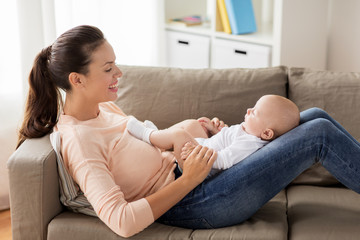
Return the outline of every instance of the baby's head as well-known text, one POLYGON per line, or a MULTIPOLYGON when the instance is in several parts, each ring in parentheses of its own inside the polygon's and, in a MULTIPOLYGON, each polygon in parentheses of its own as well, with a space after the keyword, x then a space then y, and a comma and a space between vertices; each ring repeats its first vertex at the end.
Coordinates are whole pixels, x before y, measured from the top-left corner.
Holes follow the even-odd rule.
POLYGON ((293 102, 288 99, 281 96, 275 95, 265 95, 259 99, 254 107, 247 110, 243 127, 246 132, 250 134, 261 138, 261 139, 270 141, 278 137, 299 125, 300 117, 299 109, 293 102))

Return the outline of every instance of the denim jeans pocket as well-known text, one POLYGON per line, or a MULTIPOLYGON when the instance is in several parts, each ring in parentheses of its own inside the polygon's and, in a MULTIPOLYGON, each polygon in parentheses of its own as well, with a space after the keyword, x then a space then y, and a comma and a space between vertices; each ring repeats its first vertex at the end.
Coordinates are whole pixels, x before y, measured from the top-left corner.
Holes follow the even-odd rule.
POLYGON ((191 229, 210 229, 215 228, 209 224, 207 220, 203 218, 198 218, 200 219, 196 219, 178 220, 158 220, 158 222, 162 223, 167 225, 174 226, 191 229))

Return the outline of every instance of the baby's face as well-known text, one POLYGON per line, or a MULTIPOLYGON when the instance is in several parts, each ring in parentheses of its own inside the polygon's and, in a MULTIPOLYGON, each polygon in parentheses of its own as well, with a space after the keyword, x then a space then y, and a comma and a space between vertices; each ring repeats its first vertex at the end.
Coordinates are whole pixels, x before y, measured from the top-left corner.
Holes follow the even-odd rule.
POLYGON ((266 120, 268 117, 270 113, 269 109, 267 107, 268 103, 262 99, 264 98, 260 98, 256 103, 254 107, 248 109, 245 115, 245 118, 243 126, 245 131, 250 134, 255 136, 260 137, 261 133, 266 127, 266 120))
POLYGON ((255 136, 260 137, 262 132, 266 129, 270 127, 272 125, 271 122, 274 117, 274 113, 276 112, 278 107, 277 104, 273 104, 273 102, 270 97, 265 96, 261 98, 260 98, 257 102, 253 108, 249 108, 247 111, 243 125, 244 130, 248 133, 255 136))

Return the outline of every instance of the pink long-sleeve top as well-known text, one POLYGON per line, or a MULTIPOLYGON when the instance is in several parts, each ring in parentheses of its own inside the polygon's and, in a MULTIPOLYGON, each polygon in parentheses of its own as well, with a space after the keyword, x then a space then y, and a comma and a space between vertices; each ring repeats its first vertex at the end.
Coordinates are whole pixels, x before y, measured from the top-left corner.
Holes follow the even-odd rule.
POLYGON ((175 159, 173 155, 167 152, 162 152, 158 149, 130 135, 126 129, 128 118, 113 102, 99 104, 100 112, 97 118, 85 121, 80 121, 73 117, 66 115, 61 115, 55 131, 59 131, 62 139, 61 151, 65 165, 74 179, 78 184, 99 217, 107 226, 120 236, 129 237, 141 231, 155 221, 150 206, 145 197, 159 190, 174 180, 175 159))

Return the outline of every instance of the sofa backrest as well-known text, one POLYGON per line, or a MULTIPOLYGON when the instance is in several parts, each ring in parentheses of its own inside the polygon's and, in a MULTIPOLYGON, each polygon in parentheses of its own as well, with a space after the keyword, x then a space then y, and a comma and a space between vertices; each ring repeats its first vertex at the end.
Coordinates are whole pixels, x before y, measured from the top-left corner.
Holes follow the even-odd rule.
POLYGON ((152 121, 160 128, 168 127, 185 119, 195 119, 204 116, 211 118, 216 116, 223 120, 230 125, 242 122, 247 109, 254 106, 256 102, 262 95, 269 94, 274 94, 286 96, 287 88, 287 69, 284 67, 279 67, 260 69, 187 69, 152 67, 141 67, 119 66, 123 72, 123 76, 120 81, 119 96, 116 102, 125 113, 129 115, 133 115, 140 120, 148 119, 152 121))
POLYGON ((352 73, 324 71, 302 68, 289 68, 289 98, 297 104, 300 110, 304 110, 311 107, 318 107, 323 109, 326 111, 359 141, 360 139, 360 73, 352 73))
MULTIPOLYGON (((360 73, 323 71, 304 68, 290 68, 288 73, 289 81, 289 88, 288 97, 297 104, 300 110, 304 110, 313 107, 318 107, 324 109, 348 131, 355 139, 360 140, 360 73)), ((292 182, 295 184, 330 185, 339 183, 325 168, 323 168, 319 163, 304 172, 292 182)))
MULTIPOLYGON (((160 128, 164 128, 185 119, 196 118, 203 116, 212 117, 216 116, 231 125, 242 121, 247 108, 252 107, 261 96, 267 94, 275 94, 286 96, 295 102, 301 110, 313 107, 319 107, 325 110, 345 127, 356 139, 360 140, 360 127, 357 126, 360 121, 360 97, 360 73, 340 73, 300 68, 275 67, 260 69, 186 69, 147 67, 120 66, 123 76, 120 82, 119 97, 116 102, 126 114, 133 115, 141 120, 150 119, 160 128)), ((329 185, 339 183, 331 174, 318 164, 316 164, 297 178, 293 183, 298 184, 329 185)))

